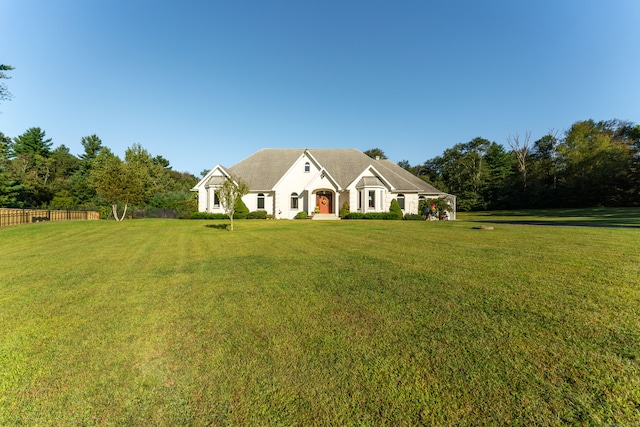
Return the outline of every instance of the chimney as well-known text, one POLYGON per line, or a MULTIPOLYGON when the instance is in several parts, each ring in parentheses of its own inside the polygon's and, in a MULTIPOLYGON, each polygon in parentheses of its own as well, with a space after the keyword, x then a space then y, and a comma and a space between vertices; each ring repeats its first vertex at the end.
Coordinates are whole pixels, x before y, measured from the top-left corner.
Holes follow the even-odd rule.
POLYGON ((378 154, 376 157, 375 155, 375 160, 380 160, 380 156, 378 154))

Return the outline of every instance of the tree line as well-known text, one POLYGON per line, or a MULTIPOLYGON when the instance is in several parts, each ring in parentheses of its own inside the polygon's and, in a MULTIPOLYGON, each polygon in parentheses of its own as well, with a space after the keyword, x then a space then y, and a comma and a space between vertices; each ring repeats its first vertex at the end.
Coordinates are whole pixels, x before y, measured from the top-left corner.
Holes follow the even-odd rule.
MULTIPOLYGON (((418 165, 412 165, 405 159, 399 165, 443 191, 457 196, 457 207, 461 211, 528 208, 574 208, 604 206, 640 206, 640 124, 615 119, 597 122, 591 119, 576 122, 563 133, 551 131, 532 143, 530 133, 507 137, 507 147, 480 137, 445 150, 443 154, 418 165)), ((0 207, 36 208, 97 209, 123 219, 129 206, 171 208, 187 212, 196 211, 194 196, 190 191, 198 179, 189 173, 174 171, 163 156, 153 156, 137 143, 128 148, 123 160, 117 156, 94 134, 81 139, 84 153, 74 157, 63 144, 52 150, 52 142, 40 128, 35 127, 12 139, 0 132, 0 207)), ((14 70, 12 66, 0 64, 0 101, 10 100, 12 95, 2 80, 10 78, 6 72, 14 70)), ((372 157, 387 158, 380 148, 364 151, 372 157)))
POLYGON ((517 135, 507 138, 507 147, 479 137, 445 150, 443 154, 418 165, 411 166, 405 159, 398 164, 441 190, 457 196, 457 208, 462 211, 528 208, 568 208, 628 206, 640 206, 640 125, 615 119, 606 121, 585 120, 576 122, 563 133, 551 131, 532 143, 529 132, 523 136, 517 135))
POLYGON ((172 170, 168 160, 159 155, 154 156, 137 143, 127 149, 122 159, 105 146, 97 135, 84 136, 81 141, 84 152, 77 156, 73 155, 64 144, 52 149, 53 143, 39 127, 33 127, 13 139, 0 132, 0 207, 94 210, 100 210, 103 215, 123 219, 131 207, 173 209, 189 213, 197 209, 193 194, 190 190, 197 182, 197 178, 189 173, 172 170))

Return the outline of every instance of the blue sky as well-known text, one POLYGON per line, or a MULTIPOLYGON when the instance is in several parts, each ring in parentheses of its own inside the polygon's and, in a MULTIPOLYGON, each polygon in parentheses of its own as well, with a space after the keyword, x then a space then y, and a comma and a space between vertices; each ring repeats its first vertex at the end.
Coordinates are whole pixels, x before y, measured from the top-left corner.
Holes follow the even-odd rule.
POLYGON ((82 153, 81 137, 96 133, 118 156, 135 143, 169 160, 174 169, 197 174, 218 164, 231 166, 261 148, 294 147, 381 148, 392 161, 408 160, 416 165, 441 154, 446 149, 479 136, 505 145, 508 136, 532 131, 532 142, 552 129, 563 131, 577 120, 616 118, 640 123, 640 0, 436 1, 305 1, 29 0, 0 0, 0 62, 15 67, 6 83, 15 98, 0 104, 0 131, 13 138, 31 127, 41 127, 56 146, 64 144, 75 154, 82 153))

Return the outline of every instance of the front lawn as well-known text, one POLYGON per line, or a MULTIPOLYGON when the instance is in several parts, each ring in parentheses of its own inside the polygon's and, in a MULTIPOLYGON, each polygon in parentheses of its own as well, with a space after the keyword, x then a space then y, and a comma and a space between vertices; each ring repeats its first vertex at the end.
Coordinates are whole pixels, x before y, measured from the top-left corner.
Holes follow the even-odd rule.
POLYGON ((223 230, 220 221, 138 220, 121 223, 103 221, 34 224, 0 230, 0 425, 501 425, 640 424, 640 230, 632 228, 511 226, 493 223, 494 231, 474 230, 475 221, 236 221, 234 233, 223 230))

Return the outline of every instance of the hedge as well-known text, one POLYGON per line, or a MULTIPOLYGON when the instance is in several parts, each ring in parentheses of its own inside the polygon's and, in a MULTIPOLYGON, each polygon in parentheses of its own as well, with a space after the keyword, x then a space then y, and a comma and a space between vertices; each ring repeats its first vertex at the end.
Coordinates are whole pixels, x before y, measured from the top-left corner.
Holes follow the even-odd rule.
POLYGON ((361 219, 384 220, 398 220, 402 217, 398 217, 396 213, 388 212, 370 212, 365 214, 357 212, 352 212, 346 215, 345 215, 344 219, 361 219))
POLYGON ((249 219, 266 219, 267 217, 267 211, 263 210, 256 210, 258 211, 253 211, 248 214, 246 218, 249 219))

